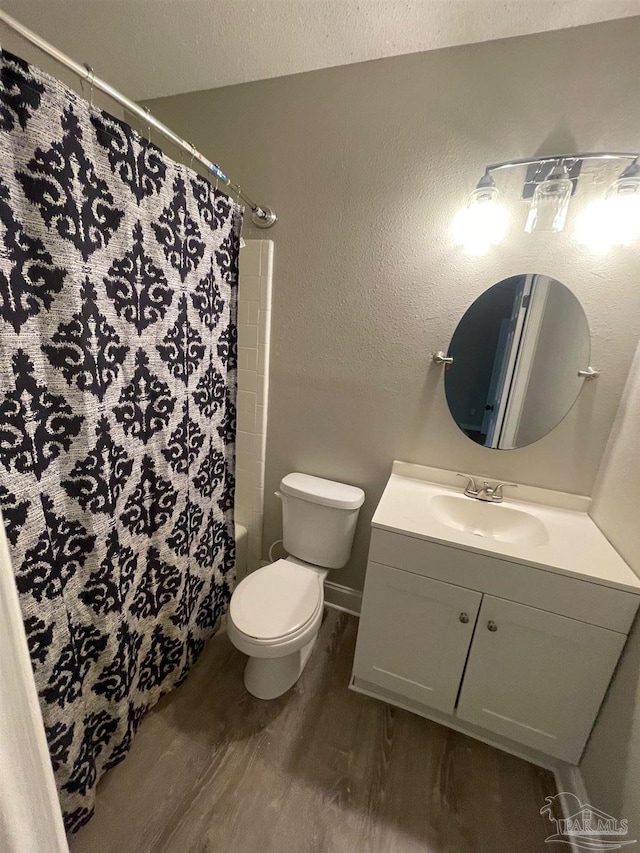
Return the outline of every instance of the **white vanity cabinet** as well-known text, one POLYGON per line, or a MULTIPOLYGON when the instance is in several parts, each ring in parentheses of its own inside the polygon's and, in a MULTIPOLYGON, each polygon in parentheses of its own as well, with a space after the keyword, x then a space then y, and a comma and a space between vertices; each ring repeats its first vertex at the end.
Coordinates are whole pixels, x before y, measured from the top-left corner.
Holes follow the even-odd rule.
MULTIPOLYGON (((640 582, 582 511, 513 504, 513 512, 529 512, 545 524, 549 543, 525 548, 494 538, 490 551, 485 538, 462 530, 452 532, 429 517, 429 499, 447 489, 434 486, 423 500, 421 483, 393 474, 374 517, 351 688, 413 711, 543 763, 541 756, 578 764, 640 603, 640 582), (575 545, 564 540, 575 536, 575 545)), ((484 507, 482 511, 490 521, 503 517, 484 507)), ((452 499, 464 500, 448 487, 452 499)))
MULTIPOLYGON (((482 558, 478 558, 474 575, 474 554, 446 548, 448 559, 457 563, 475 589, 372 561, 368 564, 353 672, 353 684, 392 702, 407 699, 412 709, 430 715, 431 710, 450 715, 458 723, 468 723, 537 751, 573 763, 578 762, 626 639, 626 633, 482 592, 482 558)), ((424 555, 417 570, 436 573, 447 568, 441 545, 412 541, 410 551, 416 549, 424 555)), ((523 566, 517 568, 534 574, 528 585, 552 582, 554 577, 523 566)), ((549 600, 547 607, 572 612, 570 598, 549 600)), ((597 595, 598 589, 582 590, 575 580, 576 600, 588 591, 597 595)), ((510 564, 495 560, 498 572, 511 570, 510 564)), ((606 611, 591 616, 606 623, 610 617, 606 611)), ((373 540, 374 550, 382 534, 377 534, 373 540)), ((525 583, 521 597, 528 597, 525 583)), ((492 582, 492 592, 501 585, 492 582)), ((635 595, 629 603, 637 607, 635 595)))

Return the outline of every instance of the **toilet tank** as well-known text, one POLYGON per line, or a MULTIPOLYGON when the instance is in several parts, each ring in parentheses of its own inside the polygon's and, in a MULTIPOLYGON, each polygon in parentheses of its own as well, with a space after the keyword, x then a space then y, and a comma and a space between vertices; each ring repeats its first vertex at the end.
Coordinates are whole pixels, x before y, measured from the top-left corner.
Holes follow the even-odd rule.
POLYGON ((360 508, 364 502, 365 494, 360 488, 300 473, 291 473, 283 478, 280 485, 280 492, 283 508, 283 546, 289 554, 314 565, 327 568, 341 568, 346 564, 350 555, 360 508))

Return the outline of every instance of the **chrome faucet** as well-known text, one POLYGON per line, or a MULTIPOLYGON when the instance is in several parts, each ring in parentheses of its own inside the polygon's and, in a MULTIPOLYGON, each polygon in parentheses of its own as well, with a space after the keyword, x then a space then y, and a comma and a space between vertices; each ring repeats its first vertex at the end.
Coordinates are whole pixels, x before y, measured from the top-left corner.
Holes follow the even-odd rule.
POLYGON ((474 477, 466 474, 459 473, 456 475, 466 478, 468 482, 464 492, 465 496, 486 502, 497 503, 501 503, 504 498, 503 491, 504 487, 510 487, 517 488, 517 484, 502 482, 492 485, 485 481, 479 488, 474 477))

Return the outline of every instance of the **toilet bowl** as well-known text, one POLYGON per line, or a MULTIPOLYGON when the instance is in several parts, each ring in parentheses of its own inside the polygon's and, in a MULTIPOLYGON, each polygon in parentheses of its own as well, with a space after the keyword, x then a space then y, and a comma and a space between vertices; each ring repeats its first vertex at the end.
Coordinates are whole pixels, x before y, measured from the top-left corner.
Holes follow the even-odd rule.
POLYGON ((228 635, 235 646, 250 657, 245 672, 245 685, 250 693, 262 699, 272 699, 284 693, 297 681, 310 655, 322 621, 324 600, 323 580, 328 571, 288 558, 268 565, 254 572, 238 585, 232 597, 227 623, 228 635))
POLYGON ((232 596, 227 619, 228 635, 234 645, 249 657, 244 676, 246 689, 259 699, 273 699, 287 691, 299 678, 312 652, 322 620, 324 601, 323 582, 330 568, 341 568, 349 558, 359 509, 364 500, 364 493, 358 488, 302 474, 289 474, 281 482, 279 495, 283 502, 284 544, 291 554, 250 574, 239 583, 232 596), (305 560, 310 555, 315 559, 313 563, 305 560))

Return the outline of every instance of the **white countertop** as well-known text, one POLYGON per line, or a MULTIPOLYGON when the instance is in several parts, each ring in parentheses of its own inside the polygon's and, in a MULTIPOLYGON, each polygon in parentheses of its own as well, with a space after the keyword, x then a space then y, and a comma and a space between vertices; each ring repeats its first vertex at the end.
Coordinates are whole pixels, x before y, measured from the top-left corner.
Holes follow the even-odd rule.
POLYGON ((501 506, 525 511, 539 519, 548 531, 548 542, 537 546, 500 541, 453 528, 436 519, 428 506, 435 495, 463 496, 465 482, 452 472, 394 461, 393 471, 372 520, 373 527, 458 548, 616 588, 640 595, 640 580, 600 531, 587 512, 590 502, 588 498, 533 487, 519 486, 516 500, 505 490, 505 498, 501 506))

